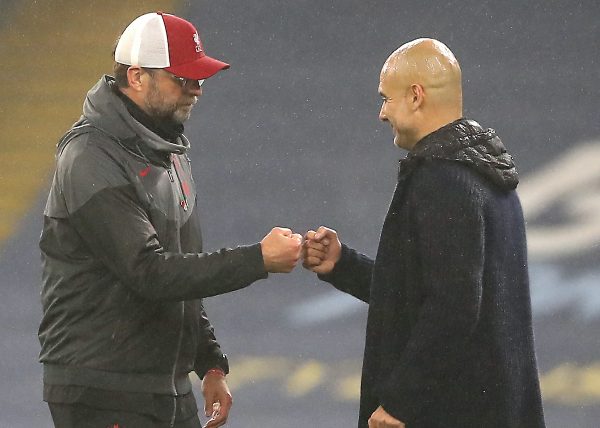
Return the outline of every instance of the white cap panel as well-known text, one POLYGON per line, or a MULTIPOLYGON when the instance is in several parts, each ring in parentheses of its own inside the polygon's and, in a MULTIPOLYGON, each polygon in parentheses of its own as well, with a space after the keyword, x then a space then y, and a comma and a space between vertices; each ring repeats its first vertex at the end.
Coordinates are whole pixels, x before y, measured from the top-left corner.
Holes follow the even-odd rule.
POLYGON ((164 68, 170 66, 167 34, 162 17, 155 13, 150 13, 141 16, 134 20, 124 31, 118 43, 115 53, 115 61, 124 64, 152 68, 164 68), (140 52, 144 52, 142 58, 140 58, 140 52))

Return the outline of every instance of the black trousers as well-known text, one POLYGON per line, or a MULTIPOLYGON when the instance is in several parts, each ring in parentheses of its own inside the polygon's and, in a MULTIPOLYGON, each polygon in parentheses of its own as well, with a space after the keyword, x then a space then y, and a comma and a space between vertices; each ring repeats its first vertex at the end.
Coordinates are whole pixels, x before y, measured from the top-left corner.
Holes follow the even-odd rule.
MULTIPOLYGON (((150 416, 129 412, 117 410, 112 410, 96 409, 79 404, 70 404, 48 403, 55 427, 56 428, 171 428, 170 422, 160 421, 150 416)), ((201 428, 201 423, 197 414, 190 418, 181 421, 177 420, 173 428, 201 428)))

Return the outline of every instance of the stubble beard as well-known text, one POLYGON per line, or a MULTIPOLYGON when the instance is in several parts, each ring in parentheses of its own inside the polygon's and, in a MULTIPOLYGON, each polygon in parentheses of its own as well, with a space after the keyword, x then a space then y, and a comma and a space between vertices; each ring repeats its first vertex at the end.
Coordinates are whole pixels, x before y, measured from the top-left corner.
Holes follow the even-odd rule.
POLYGON ((401 135, 401 134, 396 128, 392 127, 393 137, 393 144, 397 147, 402 149, 404 145, 405 141, 403 140, 406 138, 405 135, 401 135))
POLYGON ((192 110, 197 101, 197 96, 192 96, 187 104, 181 104, 177 102, 166 103, 165 97, 161 94, 157 84, 152 80, 145 102, 146 110, 150 116, 157 120, 162 120, 173 121, 177 123, 182 124, 189 119, 192 110))
POLYGON ((394 138, 392 143, 397 147, 409 151, 411 151, 417 141, 416 139, 417 131, 414 129, 405 128, 400 130, 392 126, 393 134, 394 138))

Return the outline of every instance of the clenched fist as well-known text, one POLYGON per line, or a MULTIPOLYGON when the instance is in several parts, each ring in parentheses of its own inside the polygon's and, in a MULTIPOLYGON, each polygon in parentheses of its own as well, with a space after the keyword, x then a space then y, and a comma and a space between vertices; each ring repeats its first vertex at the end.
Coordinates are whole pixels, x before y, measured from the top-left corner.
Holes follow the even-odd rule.
POLYGON ((336 231, 323 226, 320 226, 316 232, 312 230, 306 232, 303 253, 303 266, 308 269, 318 274, 327 274, 331 272, 341 256, 341 245, 336 231))
POLYGON ((274 227, 261 241, 261 247, 265 268, 267 272, 276 273, 287 273, 293 270, 300 258, 302 247, 302 236, 299 234, 294 234, 290 229, 278 227, 274 227))

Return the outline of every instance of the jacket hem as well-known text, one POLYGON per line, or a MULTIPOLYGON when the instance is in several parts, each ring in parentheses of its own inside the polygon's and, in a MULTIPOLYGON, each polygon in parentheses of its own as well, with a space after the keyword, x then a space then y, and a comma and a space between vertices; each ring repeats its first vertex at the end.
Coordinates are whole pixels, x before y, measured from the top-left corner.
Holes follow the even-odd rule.
MULTIPOLYGON (((48 364, 44 364, 43 379, 45 385, 82 386, 100 389, 127 392, 143 392, 173 395, 173 381, 170 374, 140 374, 113 372, 83 367, 48 364)), ((191 383, 187 374, 178 374, 175 380, 176 396, 185 395, 192 391, 191 383)))

